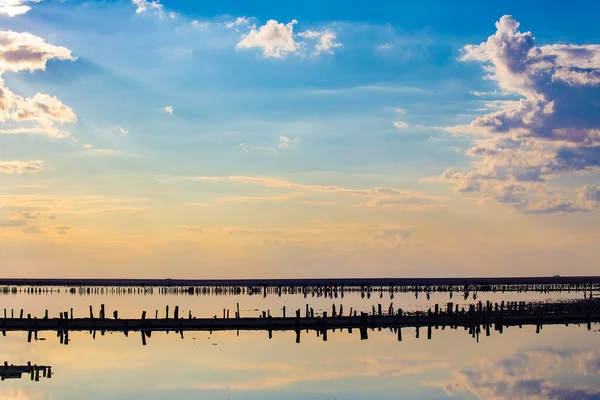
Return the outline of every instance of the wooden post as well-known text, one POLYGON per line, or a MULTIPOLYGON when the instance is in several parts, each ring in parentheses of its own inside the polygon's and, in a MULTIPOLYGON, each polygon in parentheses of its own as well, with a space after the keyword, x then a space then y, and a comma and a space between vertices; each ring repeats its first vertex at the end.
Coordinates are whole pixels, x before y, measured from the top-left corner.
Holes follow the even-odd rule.
POLYGON ((361 311, 360 331, 361 340, 366 340, 368 339, 367 322, 367 314, 361 311))
POLYGON ((174 315, 174 319, 178 319, 179 317, 179 307, 177 306, 175 306, 174 315))
POLYGON ((236 318, 240 318, 240 312, 239 303, 240 302, 236 303, 237 312, 236 317, 236 318))

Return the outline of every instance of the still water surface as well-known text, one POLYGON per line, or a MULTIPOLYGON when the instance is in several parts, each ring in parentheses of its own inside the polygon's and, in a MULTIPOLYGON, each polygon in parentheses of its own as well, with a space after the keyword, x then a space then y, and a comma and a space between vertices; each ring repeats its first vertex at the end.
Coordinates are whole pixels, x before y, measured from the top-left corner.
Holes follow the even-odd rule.
MULTIPOLYGON (((545 326, 538 335, 534 327, 514 327, 479 338, 479 343, 461 329, 434 330, 430 341, 423 334, 417 339, 413 330, 405 330, 402 343, 388 330, 369 332, 369 339, 361 341, 358 332, 329 332, 326 342, 312 333, 303 335, 301 343, 295 344, 295 332, 274 332, 271 340, 266 332, 186 332, 183 339, 176 333, 154 332, 144 347, 138 334, 107 333, 94 338, 88 333, 71 332, 68 346, 60 344, 55 332, 40 332, 37 341, 27 342, 27 332, 9 332, 0 339, 0 362, 18 365, 34 364, 52 366, 52 377, 31 381, 29 375, 0 382, 1 399, 292 399, 416 399, 479 398, 600 399, 600 334, 595 324, 590 331, 586 326, 565 326, 545 326)), ((164 316, 166 306, 179 306, 181 314, 202 317, 222 316, 223 309, 234 310, 239 302, 242 316, 257 316, 265 309, 275 316, 280 316, 284 305, 290 313, 308 304, 316 310, 331 310, 332 304, 367 312, 381 302, 386 310, 391 302, 396 309, 426 309, 433 304, 449 302, 449 294, 433 293, 430 299, 407 293, 361 298, 360 294, 348 293, 342 298, 306 297, 300 295, 264 296, 88 295, 68 294, 63 290, 60 294, 34 295, 1 295, 2 308, 13 309, 41 317, 47 308, 51 317, 73 308, 75 317, 87 317, 90 304, 96 312, 103 303, 109 316, 117 309, 121 318, 138 318, 143 310, 153 317, 157 309, 160 317, 164 316)), ((476 301, 540 300, 584 297, 581 293, 557 294, 521 293, 480 293, 476 301)), ((462 305, 474 301, 455 294, 452 301, 462 305)))

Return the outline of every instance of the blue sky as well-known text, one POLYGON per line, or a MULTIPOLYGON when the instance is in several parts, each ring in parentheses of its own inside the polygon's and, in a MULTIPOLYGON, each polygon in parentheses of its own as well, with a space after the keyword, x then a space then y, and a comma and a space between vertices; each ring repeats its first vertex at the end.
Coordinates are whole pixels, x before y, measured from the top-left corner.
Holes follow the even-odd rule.
MULTIPOLYGON (((600 39, 595 16, 600 5, 588 4, 585 12, 556 2, 477 2, 373 3, 307 2, 299 6, 286 3, 147 1, 75 2, 18 2, 0 6, 4 45, 0 67, 8 101, 0 136, 3 252, 30 274, 37 274, 32 248, 67 276, 77 270, 65 265, 63 250, 77 247, 85 259, 91 252, 99 267, 109 261, 97 253, 109 253, 115 271, 92 268, 84 274, 114 274, 119 265, 133 265, 126 274, 138 275, 152 253, 180 260, 178 275, 191 275, 198 258, 231 276, 240 272, 240 264, 272 266, 265 269, 241 268, 244 274, 303 275, 293 267, 276 267, 300 255, 332 275, 363 274, 348 266, 348 260, 376 260, 380 273, 396 275, 421 272, 424 266, 429 274, 495 274, 509 259, 517 274, 541 253, 558 267, 575 255, 581 273, 592 271, 600 201, 598 107, 600 76, 600 39), (478 266, 491 255, 498 259, 488 271, 478 266), (402 270, 395 260, 407 260, 414 266, 402 270), (465 256, 476 246, 482 251, 478 257, 465 256), (236 248, 232 260, 222 255, 236 248), (443 270, 447 259, 453 260, 449 271, 443 270)), ((543 264, 532 271, 544 272, 543 264)))

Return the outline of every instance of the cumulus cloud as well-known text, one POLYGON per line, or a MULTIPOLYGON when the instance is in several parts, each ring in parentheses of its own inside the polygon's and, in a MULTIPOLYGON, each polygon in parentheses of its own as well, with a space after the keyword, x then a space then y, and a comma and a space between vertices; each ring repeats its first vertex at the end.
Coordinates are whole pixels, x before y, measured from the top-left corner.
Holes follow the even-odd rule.
POLYGON ((280 136, 279 139, 279 147, 282 148, 289 149, 294 148, 300 143, 300 139, 297 137, 292 138, 285 136, 280 136))
POLYGON ((10 17, 14 17, 15 16, 24 14, 28 12, 31 8, 31 7, 25 4, 27 3, 36 2, 41 0, 0 0, 0 15, 6 15, 10 17))
POLYGON ((145 0, 131 0, 132 4, 134 4, 137 8, 136 7, 136 12, 137 14, 141 14, 152 10, 160 11, 163 9, 163 5, 161 4, 159 0, 153 0, 149 1, 145 0))
POLYGON ((237 44, 237 48, 257 48, 262 49, 262 53, 264 57, 283 58, 291 54, 303 55, 305 49, 309 43, 313 45, 312 55, 318 55, 322 53, 332 54, 334 48, 342 46, 336 40, 336 34, 333 30, 316 31, 308 30, 294 34, 294 26, 299 22, 295 19, 286 24, 273 20, 268 20, 264 25, 257 28, 253 27, 248 34, 244 35, 237 44))
POLYGON ((169 114, 172 115, 174 110, 172 106, 170 105, 168 105, 164 107, 163 110, 164 111, 169 114))
POLYGON ((316 41, 315 48, 312 55, 318 55, 321 53, 333 54, 333 49, 342 45, 339 43, 335 42, 336 38, 336 34, 331 30, 319 31, 315 31, 307 30, 298 34, 298 36, 316 41))
POLYGON ((295 53, 298 48, 293 36, 293 26, 298 22, 294 20, 286 24, 277 22, 276 20, 268 20, 266 24, 258 28, 254 28, 237 43, 237 48, 258 48, 262 49, 264 57, 284 58, 289 53, 295 53))
POLYGON ((45 70, 47 61, 51 59, 68 60, 73 61, 76 59, 67 48, 53 45, 48 43, 41 38, 26 32, 0 31, 0 71, 5 71, 18 72, 24 70, 34 71, 37 70, 45 70))
MULTIPOLYGON (((56 97, 39 92, 31 97, 23 97, 12 92, 0 77, 0 122, 14 121, 22 123, 26 126, 1 130, 0 134, 40 133, 56 137, 65 136, 57 127, 56 124, 72 123, 76 121, 77 117, 71 108, 65 105, 56 97)), ((26 32, 0 31, 0 74, 4 72, 12 72, 45 70, 48 60, 54 59, 75 61, 75 58, 67 48, 52 45, 46 42, 41 38, 26 32)))
POLYGON ((21 173, 34 173, 43 171, 44 168, 43 161, 39 160, 33 160, 29 161, 0 161, 0 172, 11 174, 14 173, 20 174, 21 173))
MULTIPOLYGON (((513 17, 505 15, 496 24, 496 32, 481 44, 464 46, 460 61, 482 62, 488 78, 497 83, 499 93, 519 96, 520 100, 496 100, 484 101, 480 110, 488 113, 473 120, 469 125, 449 127, 450 132, 479 135, 466 155, 477 159, 472 163, 474 170, 462 172, 447 171, 433 180, 455 182, 455 190, 463 192, 481 192, 483 197, 514 207, 524 212, 541 213, 586 211, 590 209, 590 204, 574 197, 576 193, 564 196, 546 189, 546 182, 562 174, 600 169, 600 45, 553 45, 537 46, 532 33, 519 31, 519 24, 513 17), (519 202, 511 193, 519 187, 519 202), (496 196, 489 192, 507 192, 496 196)), ((477 97, 483 93, 473 92, 477 97)))

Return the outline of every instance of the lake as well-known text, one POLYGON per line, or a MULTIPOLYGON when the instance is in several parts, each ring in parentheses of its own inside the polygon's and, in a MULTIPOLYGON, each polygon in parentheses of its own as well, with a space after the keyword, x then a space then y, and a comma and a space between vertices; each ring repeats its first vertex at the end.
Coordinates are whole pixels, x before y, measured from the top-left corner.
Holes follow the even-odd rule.
MULTIPOLYGON (((302 340, 297 344, 295 331, 273 331, 270 339, 267 330, 216 331, 152 332, 143 346, 139 332, 97 332, 69 332, 67 344, 62 343, 56 331, 41 331, 29 342, 27 332, 8 332, 0 338, 0 361, 17 366, 50 366, 51 377, 40 370, 38 379, 26 369, 20 376, 7 377, 0 384, 0 398, 5 399, 165 399, 385 399, 506 398, 591 399, 600 398, 600 345, 597 325, 571 324, 566 325, 545 325, 538 334, 535 326, 511 327, 474 339, 465 329, 433 328, 430 340, 422 329, 418 339, 414 328, 403 328, 402 342, 390 328, 368 330, 368 340, 361 340, 359 329, 327 332, 326 340, 315 331, 302 332, 302 340)), ((299 308, 304 315, 307 304, 318 313, 352 309, 370 313, 381 304, 383 309, 426 310, 436 303, 445 304, 450 301, 463 308, 477 302, 554 301, 583 298, 583 293, 492 292, 470 293, 467 298, 460 293, 429 293, 396 293, 376 292, 364 297, 356 291, 337 296, 286 294, 192 295, 161 294, 155 289, 152 294, 114 294, 115 289, 103 288, 103 293, 70 293, 66 288, 54 288, 51 294, 7 293, 0 295, 3 310, 41 318, 47 309, 50 317, 73 310, 74 318, 88 318, 90 305, 96 316, 103 304, 110 319, 116 309, 120 318, 139 318, 144 310, 150 318, 165 318, 167 305, 172 315, 176 306, 180 315, 202 318, 222 318, 224 310, 230 310, 232 317, 239 304, 241 318, 261 317, 263 310, 274 317, 282 316, 284 305, 290 316, 299 308)))

